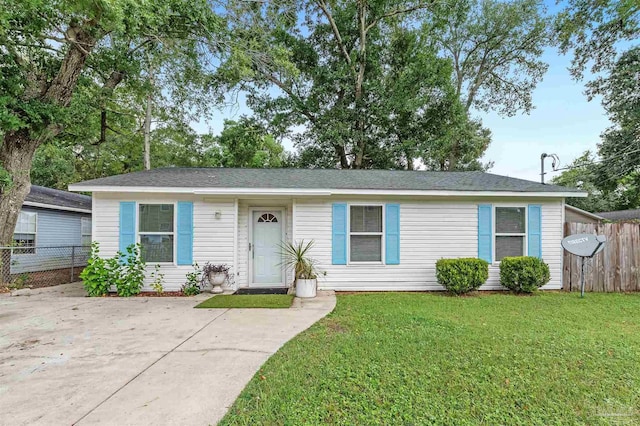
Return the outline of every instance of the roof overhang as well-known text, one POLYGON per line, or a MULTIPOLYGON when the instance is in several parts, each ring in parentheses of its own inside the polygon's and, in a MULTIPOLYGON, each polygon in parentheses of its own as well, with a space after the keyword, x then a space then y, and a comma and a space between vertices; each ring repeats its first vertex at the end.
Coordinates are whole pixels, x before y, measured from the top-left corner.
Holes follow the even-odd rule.
POLYGON ((93 210, 87 209, 77 208, 64 206, 60 206, 51 204, 42 203, 27 201, 23 202, 23 206, 33 207, 47 209, 66 211, 74 212, 91 214, 93 210))
POLYGON ((567 204, 565 204, 565 208, 569 210, 573 211, 577 213, 591 218, 597 220, 605 220, 607 219, 603 217, 598 215, 584 210, 567 204))
POLYGON ((234 195, 305 196, 357 195, 425 196, 437 196, 450 197, 457 196, 470 197, 474 196, 483 197, 539 197, 546 198, 587 197, 587 192, 535 192, 513 191, 465 191, 443 190, 423 190, 361 189, 315 189, 281 188, 204 188, 182 187, 155 187, 133 186, 103 186, 73 185, 68 186, 70 191, 116 193, 170 193, 204 195, 234 195))

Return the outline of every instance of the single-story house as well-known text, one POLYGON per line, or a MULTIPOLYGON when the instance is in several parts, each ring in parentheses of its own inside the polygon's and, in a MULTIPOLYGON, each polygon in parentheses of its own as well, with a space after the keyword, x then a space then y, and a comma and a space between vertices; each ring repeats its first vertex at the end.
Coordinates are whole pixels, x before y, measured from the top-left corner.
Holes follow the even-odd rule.
POLYGON ((568 204, 565 204, 565 222, 584 223, 602 223, 606 219, 598 214, 592 213, 582 209, 572 206, 568 204))
POLYGON ((600 216, 609 221, 615 222, 634 221, 640 221, 640 209, 629 209, 627 210, 612 211, 606 212, 600 212, 596 214, 600 216))
POLYGON ((161 265, 167 291, 178 289, 196 261, 200 266, 207 262, 229 264, 237 287, 265 287, 290 286, 292 275, 282 266, 279 246, 285 241, 315 241, 311 254, 322 273, 318 281, 319 288, 349 291, 388 290, 441 290, 435 275, 435 262, 441 258, 478 257, 490 262, 490 277, 482 289, 499 289, 499 261, 506 256, 528 255, 540 257, 550 265, 551 280, 546 289, 562 288, 562 246, 565 198, 587 196, 578 190, 480 172, 452 172, 363 170, 290 169, 163 168, 86 181, 71 185, 70 190, 91 192, 93 197, 93 239, 100 243, 102 255, 112 256, 132 243, 141 243, 146 263, 161 265))
POLYGON ((92 238, 91 234, 92 222, 92 198, 88 196, 40 186, 33 185, 22 206, 14 232, 14 246, 11 250, 11 274, 19 274, 27 272, 38 272, 69 267, 71 256, 72 246, 76 247, 90 245, 92 238))

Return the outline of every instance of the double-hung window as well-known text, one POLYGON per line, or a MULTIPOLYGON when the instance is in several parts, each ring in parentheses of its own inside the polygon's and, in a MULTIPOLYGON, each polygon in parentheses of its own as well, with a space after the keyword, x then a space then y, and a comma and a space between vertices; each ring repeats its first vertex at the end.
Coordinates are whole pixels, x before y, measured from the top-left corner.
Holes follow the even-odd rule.
POLYGON ((138 217, 139 223, 138 229, 139 241, 141 245, 141 253, 142 257, 145 262, 165 263, 170 263, 174 261, 174 204, 139 204, 139 212, 138 217))
POLYGON ((14 243, 16 247, 13 251, 14 254, 35 254, 37 223, 37 213, 21 211, 18 218, 13 237, 14 243))
POLYGON ((382 262, 383 240, 383 210, 381 205, 350 205, 349 226, 350 262, 382 262))
POLYGON ((81 246, 90 246, 92 241, 92 236, 91 232, 92 224, 92 219, 88 217, 81 217, 81 246))
POLYGON ((505 257, 518 256, 522 256, 526 255, 526 238, 527 234, 526 223, 526 207, 495 207, 495 257, 496 261, 500 261, 505 257))

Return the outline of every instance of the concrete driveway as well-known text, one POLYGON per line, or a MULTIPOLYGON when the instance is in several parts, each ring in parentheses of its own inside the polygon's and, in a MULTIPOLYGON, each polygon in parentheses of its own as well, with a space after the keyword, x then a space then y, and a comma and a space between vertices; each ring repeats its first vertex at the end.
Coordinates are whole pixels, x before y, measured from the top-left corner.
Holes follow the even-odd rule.
POLYGON ((297 301, 291 309, 192 309, 205 295, 189 298, 85 298, 77 283, 39 291, 31 296, 12 297, 0 294, 0 424, 12 425, 31 424, 115 424, 119 425, 176 424, 202 425, 213 424, 220 420, 239 393, 262 364, 287 341, 329 313, 335 307, 335 297, 330 292, 310 301, 297 301))

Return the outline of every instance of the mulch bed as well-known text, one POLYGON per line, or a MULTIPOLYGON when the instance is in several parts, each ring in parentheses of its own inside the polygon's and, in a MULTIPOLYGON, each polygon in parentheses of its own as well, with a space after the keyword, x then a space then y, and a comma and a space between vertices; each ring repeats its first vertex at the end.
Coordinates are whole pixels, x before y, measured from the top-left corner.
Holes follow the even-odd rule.
MULTIPOLYGON (((152 292, 142 292, 136 295, 130 297, 192 297, 186 295, 180 291, 167 291, 162 293, 152 292)), ((104 297, 121 297, 116 293, 109 293, 104 297)))

